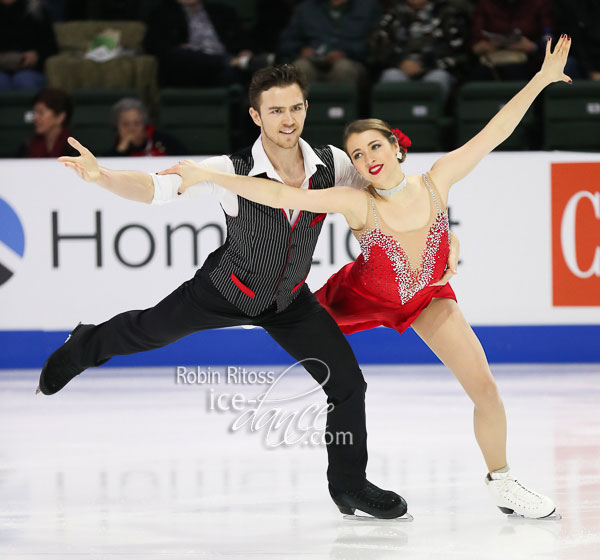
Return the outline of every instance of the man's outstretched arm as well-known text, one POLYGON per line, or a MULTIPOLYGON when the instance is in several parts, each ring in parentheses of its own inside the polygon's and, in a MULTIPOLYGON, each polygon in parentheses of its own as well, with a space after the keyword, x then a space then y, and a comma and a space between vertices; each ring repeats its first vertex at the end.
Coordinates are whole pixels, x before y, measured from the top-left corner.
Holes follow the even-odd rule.
POLYGON ((154 184, 152 178, 148 173, 137 171, 116 171, 100 167, 94 155, 74 138, 70 137, 68 141, 81 155, 77 157, 64 156, 57 159, 72 169, 84 180, 95 183, 119 196, 127 199, 150 204, 154 197, 154 184))

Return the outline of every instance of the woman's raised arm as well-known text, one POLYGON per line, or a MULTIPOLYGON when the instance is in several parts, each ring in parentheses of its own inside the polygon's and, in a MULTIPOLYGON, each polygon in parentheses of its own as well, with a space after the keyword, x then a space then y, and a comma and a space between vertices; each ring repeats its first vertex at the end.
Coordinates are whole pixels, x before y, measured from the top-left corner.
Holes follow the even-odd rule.
POLYGON ((510 136, 540 92, 548 85, 554 82, 561 81, 572 83, 571 79, 564 73, 564 69, 571 44, 571 38, 563 34, 559 39, 553 52, 551 48, 551 39, 548 40, 544 62, 540 70, 490 121, 476 136, 459 148, 445 155, 435 162, 431 169, 430 173, 434 181, 440 190, 442 195, 446 197, 450 186, 470 173, 483 157, 489 153, 510 136))

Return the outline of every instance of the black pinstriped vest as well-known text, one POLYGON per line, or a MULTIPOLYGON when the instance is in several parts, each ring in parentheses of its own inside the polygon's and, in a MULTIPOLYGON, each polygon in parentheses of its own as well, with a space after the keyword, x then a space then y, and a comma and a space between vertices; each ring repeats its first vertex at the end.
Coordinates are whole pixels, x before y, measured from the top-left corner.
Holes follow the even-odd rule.
MULTIPOLYGON (((294 223, 290 223, 284 211, 252 202, 238 196, 239 211, 236 218, 226 214, 227 236, 225 243, 210 256, 210 278, 217 289, 225 298, 249 316, 256 316, 275 303, 277 312, 284 310, 299 293, 309 272, 313 253, 326 214, 320 214, 302 211, 294 223)), ((312 147, 316 154, 326 166, 319 165, 310 180, 310 189, 331 188, 335 183, 335 175, 333 155, 330 147, 312 147)), ((255 164, 249 148, 230 156, 236 175, 248 175, 255 164)))

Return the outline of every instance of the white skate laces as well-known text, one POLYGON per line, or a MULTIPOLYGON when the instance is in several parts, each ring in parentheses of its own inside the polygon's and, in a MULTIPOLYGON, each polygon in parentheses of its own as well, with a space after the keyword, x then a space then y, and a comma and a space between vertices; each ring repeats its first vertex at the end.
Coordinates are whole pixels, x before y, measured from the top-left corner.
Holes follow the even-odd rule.
POLYGON ((510 514, 514 513, 522 517, 538 519, 543 518, 560 518, 555 512, 556 507, 553 501, 549 498, 533 491, 524 486, 513 477, 510 471, 505 472, 494 472, 487 475, 485 479, 486 484, 491 497, 495 504, 503 513, 510 514))

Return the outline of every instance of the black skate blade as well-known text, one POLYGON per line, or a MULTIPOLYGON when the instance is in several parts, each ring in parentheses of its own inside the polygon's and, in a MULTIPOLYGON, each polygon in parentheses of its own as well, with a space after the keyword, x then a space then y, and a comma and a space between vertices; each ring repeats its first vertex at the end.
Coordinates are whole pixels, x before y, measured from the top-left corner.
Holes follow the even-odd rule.
POLYGON ((375 522, 379 523, 381 522, 385 523, 404 522, 414 522, 414 517, 410 513, 406 513, 402 516, 393 518, 385 519, 379 518, 364 514, 343 515, 343 519, 349 521, 355 521, 371 523, 375 522))

